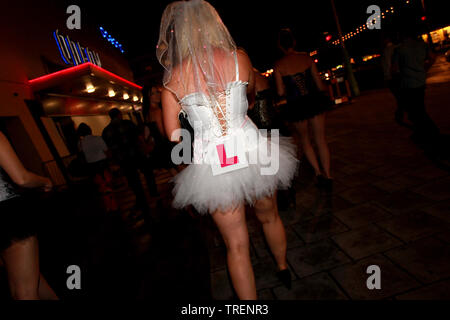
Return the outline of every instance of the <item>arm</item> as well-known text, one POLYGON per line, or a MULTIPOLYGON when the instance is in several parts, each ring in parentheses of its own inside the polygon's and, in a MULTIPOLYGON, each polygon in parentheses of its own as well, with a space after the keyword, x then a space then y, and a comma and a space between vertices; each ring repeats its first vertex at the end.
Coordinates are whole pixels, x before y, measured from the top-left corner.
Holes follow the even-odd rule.
POLYGON ((277 93, 279 97, 284 97, 286 93, 285 92, 285 88, 284 84, 282 80, 282 76, 280 72, 279 64, 277 63, 276 62, 274 69, 274 76, 276 85, 277 93))
POLYGON ((247 74, 248 82, 247 90, 248 108, 252 109, 254 105, 256 92, 255 91, 255 77, 252 64, 250 59, 247 54, 243 49, 239 49, 237 50, 238 62, 240 70, 244 70, 247 74))
POLYGON ((314 61, 311 61, 312 65, 311 66, 311 72, 314 80, 317 86, 320 91, 328 92, 326 87, 324 83, 320 77, 316 64, 315 65, 314 61))
POLYGON ((164 125, 166 135, 170 141, 175 142, 180 142, 180 133, 174 134, 177 129, 180 129, 180 125, 178 115, 181 110, 181 108, 176 98, 173 93, 168 90, 169 89, 164 88, 161 94, 161 98, 163 113, 163 127, 164 125))
POLYGON ((9 142, 4 135, 0 132, 0 167, 4 169, 11 179, 18 185, 25 188, 31 188, 44 187, 45 191, 50 191, 52 187, 52 183, 49 178, 42 177, 31 172, 25 169, 9 142))

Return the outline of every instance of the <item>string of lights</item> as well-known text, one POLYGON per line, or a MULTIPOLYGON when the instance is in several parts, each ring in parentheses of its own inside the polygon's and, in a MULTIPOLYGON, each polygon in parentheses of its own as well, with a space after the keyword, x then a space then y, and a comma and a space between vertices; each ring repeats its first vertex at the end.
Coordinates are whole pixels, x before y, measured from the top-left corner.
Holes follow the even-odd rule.
MULTIPOLYGON (((351 31, 342 36, 342 39, 338 39, 332 42, 333 45, 339 45, 341 42, 341 40, 345 42, 346 41, 358 35, 362 32, 368 29, 370 30, 367 25, 370 25, 370 21, 366 23, 359 26, 353 31, 351 31)), ((379 15, 373 20, 371 21, 372 25, 377 23, 377 19, 384 19, 388 16, 387 15, 395 13, 393 5, 389 8, 391 9, 387 9, 379 15)))
POLYGON ((124 53, 124 51, 121 44, 108 33, 103 27, 99 27, 100 30, 102 34, 103 38, 104 38, 114 46, 118 49, 119 49, 121 53, 124 53))
MULTIPOLYGON (((384 11, 383 11, 373 20, 365 23, 355 28, 354 30, 347 33, 342 36, 342 39, 337 39, 331 42, 332 44, 336 46, 340 44, 341 40, 345 42, 365 31, 369 29, 370 24, 376 24, 378 19, 385 19, 389 15, 391 15, 395 13, 394 5, 384 11)), ((271 69, 261 74, 266 77, 270 77, 273 73, 273 69, 271 69)), ((318 54, 317 50, 313 50, 315 51, 310 52, 310 56, 314 56, 318 54)), ((408 6, 411 2, 411 0, 405 0, 405 2, 408 6)), ((332 40, 331 39, 330 35, 327 35, 326 41, 332 40)), ((314 62, 317 63, 319 59, 315 59, 314 62)), ((424 20, 427 18, 423 17, 420 19, 424 20)), ((373 57, 377 57, 375 56, 373 54, 369 60, 373 57)))

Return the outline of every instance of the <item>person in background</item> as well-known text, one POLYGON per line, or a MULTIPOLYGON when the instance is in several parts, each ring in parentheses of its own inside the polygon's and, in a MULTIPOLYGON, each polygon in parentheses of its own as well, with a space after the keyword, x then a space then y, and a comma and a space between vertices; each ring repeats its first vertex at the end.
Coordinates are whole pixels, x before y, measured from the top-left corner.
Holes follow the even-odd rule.
POLYGON ((418 32, 414 25, 409 25, 402 30, 402 40, 398 47, 394 49, 392 68, 392 72, 399 72, 400 78, 399 103, 402 109, 406 111, 413 127, 413 134, 411 138, 418 144, 426 148, 439 149, 440 132, 438 128, 426 111, 425 104, 426 73, 435 61, 435 55, 424 41, 418 38, 418 32))
POLYGON ((12 298, 18 300, 58 300, 57 296, 40 271, 39 264, 39 257, 38 240, 36 236, 36 219, 37 209, 30 206, 14 185, 24 188, 41 188, 48 193, 52 188, 52 182, 48 178, 37 175, 27 170, 21 162, 4 134, 0 131, 0 256, 5 266, 12 298))
POLYGON ((177 175, 178 171, 177 166, 172 162, 171 153, 173 145, 165 136, 162 114, 161 93, 162 88, 154 85, 149 92, 149 108, 144 129, 144 137, 147 143, 153 145, 153 150, 148 154, 155 168, 163 168, 169 171, 169 173, 173 176, 177 175))
POLYGON ((307 159, 314 169, 318 185, 326 190, 331 190, 332 186, 332 179, 330 171, 330 153, 326 139, 325 128, 325 117, 324 113, 329 110, 331 106, 331 102, 327 94, 325 85, 321 79, 316 65, 308 53, 295 51, 296 42, 294 37, 289 29, 282 29, 279 34, 278 44, 284 56, 275 63, 274 74, 278 95, 282 97, 286 96, 288 122, 292 123, 293 127, 293 131, 299 135, 302 147, 307 159), (308 124, 312 127, 314 141, 318 149, 320 158, 320 166, 315 152, 311 144, 308 124))
POLYGON ((126 177, 130 187, 136 195, 136 206, 141 209, 148 210, 148 204, 146 200, 144 189, 140 179, 139 170, 143 173, 145 177, 150 194, 153 198, 159 196, 152 167, 144 151, 145 142, 136 125, 131 120, 124 120, 121 112, 118 108, 114 108, 109 111, 109 115, 111 120, 110 124, 103 130, 102 137, 111 153, 112 158, 117 162, 126 177))
POLYGON ((394 97, 396 101, 397 105, 395 112, 395 119, 399 124, 404 125, 404 111, 399 103, 400 79, 400 74, 397 72, 392 72, 392 59, 395 48, 399 45, 393 43, 392 37, 388 36, 384 38, 384 46, 381 60, 382 64, 384 79, 386 85, 389 89, 394 97))
POLYGON ((94 183, 98 186, 99 191, 102 195, 103 201, 107 212, 112 211, 118 211, 118 205, 113 195, 112 180, 112 175, 108 167, 107 154, 108 149, 102 137, 92 135, 92 129, 85 123, 81 123, 77 129, 77 133, 80 139, 79 142, 79 150, 83 153, 86 162, 88 166, 89 174, 93 179, 94 183))

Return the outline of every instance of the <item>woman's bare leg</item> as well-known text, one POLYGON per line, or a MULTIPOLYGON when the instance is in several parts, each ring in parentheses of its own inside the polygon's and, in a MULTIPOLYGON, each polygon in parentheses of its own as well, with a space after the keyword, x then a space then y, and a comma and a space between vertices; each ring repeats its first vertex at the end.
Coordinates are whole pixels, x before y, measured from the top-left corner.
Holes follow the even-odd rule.
POLYGON ((311 122, 313 133, 313 137, 318 149, 321 164, 326 177, 327 178, 331 178, 330 169, 330 154, 328 146, 326 139, 325 128, 325 114, 318 115, 309 121, 311 122))
POLYGON ((304 153, 305 153, 306 157, 313 168, 316 176, 320 174, 321 172, 317 158, 314 150, 311 144, 308 129, 308 120, 303 120, 305 121, 300 121, 296 123, 296 125, 297 129, 300 134, 301 141, 304 153))
POLYGON ((255 279, 250 258, 249 243, 249 237, 246 222, 244 205, 237 208, 226 212, 216 212, 211 215, 217 226, 224 240, 227 250, 227 258, 228 266, 232 282, 239 299, 244 300, 256 300, 257 298, 255 279))
POLYGON ((41 300, 59 300, 58 296, 56 294, 50 286, 41 272, 39 282, 39 296, 41 300))
POLYGON ((37 237, 30 237, 28 238, 14 243, 8 248, 2 252, 2 258, 4 261, 11 293, 14 300, 39 300, 39 282, 40 274, 39 267, 38 246, 37 237))
POLYGON ((271 197, 266 197, 258 200, 255 205, 255 212, 258 219, 262 224, 265 237, 278 265, 279 271, 287 269, 286 252, 287 248, 287 244, 285 230, 281 219, 279 216, 276 198, 276 193, 271 197))
POLYGON ((47 300, 57 300, 58 298, 47 282, 43 275, 40 273, 39 266, 39 258, 38 241, 35 236, 14 243, 8 248, 2 252, 2 259, 5 265, 8 277, 9 284, 12 297, 16 300, 36 300, 40 299, 47 300))

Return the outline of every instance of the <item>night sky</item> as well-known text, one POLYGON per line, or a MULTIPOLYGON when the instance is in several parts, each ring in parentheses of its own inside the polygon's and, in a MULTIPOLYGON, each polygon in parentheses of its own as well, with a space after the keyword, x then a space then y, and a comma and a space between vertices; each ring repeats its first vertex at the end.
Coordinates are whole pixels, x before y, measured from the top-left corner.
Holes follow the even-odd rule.
MULTIPOLYGON (((318 48, 326 47, 324 32, 330 32, 333 36, 337 36, 337 29, 334 19, 330 0, 315 0, 311 1, 289 0, 258 1, 238 0, 211 0, 210 3, 216 8, 237 44, 247 50, 254 65, 261 70, 265 70, 271 67, 280 54, 276 46, 276 36, 280 27, 291 27, 297 39, 297 49, 303 51, 311 51, 318 48)), ((162 12, 170 1, 165 0, 141 1, 130 0, 122 2, 100 1, 71 1, 80 5, 82 11, 87 9, 91 22, 104 26, 125 48, 127 57, 131 59, 144 55, 154 55, 162 12)), ((390 7, 401 8, 405 6, 405 0, 335 0, 343 32, 351 31, 366 21, 369 16, 366 12, 368 5, 375 4, 379 5, 382 11, 390 7)), ((351 55, 373 54, 379 51, 381 43, 381 35, 387 30, 395 28, 393 22, 386 19, 381 31, 367 31, 347 43, 351 55)), ((441 26, 449 24, 448 14, 441 7, 442 1, 425 0, 425 4, 429 12, 427 21, 436 26, 441 26)), ((421 8, 420 0, 411 0, 410 6, 421 8)), ((332 51, 327 55, 334 55, 332 51)))

